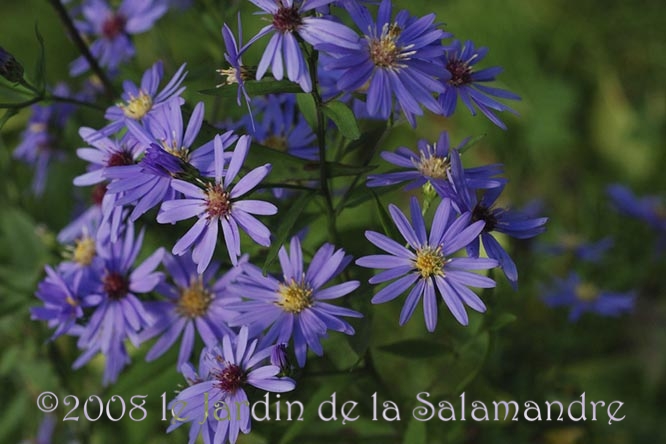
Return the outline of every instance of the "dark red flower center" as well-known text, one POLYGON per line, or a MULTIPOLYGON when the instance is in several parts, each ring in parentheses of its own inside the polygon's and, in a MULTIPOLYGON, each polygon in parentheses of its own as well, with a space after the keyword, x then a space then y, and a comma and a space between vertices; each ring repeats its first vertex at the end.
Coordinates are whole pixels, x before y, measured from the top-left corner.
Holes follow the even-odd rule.
POLYGON ((129 151, 123 150, 118 152, 114 152, 107 160, 107 167, 123 166, 130 165, 134 164, 134 160, 132 155, 129 151))
POLYGON ((104 276, 103 281, 103 286, 104 290, 107 294, 112 300, 119 300, 123 298, 128 294, 129 290, 129 283, 126 277, 117 272, 109 272, 104 276))
POLYGON ((300 14, 296 5, 289 7, 284 7, 281 0, 279 2, 279 8, 273 17, 273 25, 280 33, 292 32, 296 30, 303 22, 300 14))
POLYGON ((493 231, 497 224, 497 219, 490 208, 485 207, 479 204, 473 209, 471 223, 481 220, 485 222, 484 232, 488 232, 493 231))
POLYGON ((96 205, 101 206, 102 202, 107 190, 107 185, 103 183, 100 183, 95 186, 92 190, 91 194, 91 198, 94 204, 96 205))
POLYGON ((452 78, 447 82, 454 86, 461 86, 467 84, 472 83, 471 73, 472 73, 471 67, 466 63, 460 60, 448 60, 446 68, 450 73, 452 78))
POLYGON ((103 36, 111 40, 124 31, 126 23, 126 18, 121 14, 113 14, 104 21, 102 28, 102 32, 103 36))
POLYGON ((222 370, 217 373, 216 376, 219 388, 229 393, 233 393, 244 385, 247 380, 247 376, 243 370, 238 365, 230 364, 222 370))

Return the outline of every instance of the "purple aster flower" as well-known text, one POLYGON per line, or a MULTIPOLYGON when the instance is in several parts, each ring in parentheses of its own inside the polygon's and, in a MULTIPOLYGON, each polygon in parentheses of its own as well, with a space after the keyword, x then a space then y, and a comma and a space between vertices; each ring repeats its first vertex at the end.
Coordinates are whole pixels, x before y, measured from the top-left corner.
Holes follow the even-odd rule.
POLYGON ((221 226, 230 259, 235 266, 240 255, 240 237, 239 226, 256 242, 263 246, 270 246, 270 231, 252 215, 273 215, 278 211, 274 204, 263 201, 238 199, 257 186, 269 174, 271 166, 267 164, 253 169, 232 186, 233 181, 239 173, 250 146, 250 136, 241 136, 236 144, 228 168, 224 169, 224 149, 230 145, 231 141, 218 135, 214 138, 215 160, 215 181, 202 184, 203 188, 183 180, 173 179, 172 187, 185 195, 185 199, 165 201, 157 218, 159 223, 173 223, 196 216, 198 220, 174 246, 172 252, 177 255, 182 255, 194 244, 192 259, 198 264, 197 271, 202 274, 209 264, 216 246, 218 233, 218 225, 221 226))
POLYGON ((475 48, 474 43, 468 40, 463 47, 459 40, 455 40, 446 50, 445 61, 447 75, 442 76, 441 81, 444 86, 444 92, 438 97, 445 117, 449 117, 454 113, 459 97, 472 115, 476 115, 475 107, 479 109, 489 120, 502 129, 507 129, 504 124, 493 112, 508 111, 517 115, 513 109, 497 100, 493 97, 511 100, 521 100, 518 95, 502 89, 484 85, 485 82, 493 81, 502 71, 502 67, 493 67, 475 71, 474 66, 485 57, 488 52, 487 48, 475 48))
MULTIPOLYGON (((135 50, 130 35, 142 33, 150 29, 156 20, 160 18, 167 10, 167 6, 163 0, 123 0, 116 10, 103 0, 87 0, 82 7, 82 13, 85 21, 77 21, 76 24, 79 31, 89 37, 98 37, 90 46, 90 51, 102 67, 114 71, 122 63, 126 62, 134 56, 135 50)), ((70 74, 74 76, 81 74, 89 69, 89 65, 86 59, 82 56, 71 63, 70 74)))
POLYGON ((83 235, 91 233, 90 227, 95 227, 99 226, 102 216, 102 201, 106 193, 106 184, 97 184, 92 188, 91 195, 92 205, 80 213, 66 226, 57 234, 57 241, 63 244, 71 243, 83 235))
POLYGON ((132 81, 125 81, 123 85, 122 102, 107 109, 105 118, 112 122, 99 131, 106 135, 114 134, 122 129, 128 120, 140 121, 144 122, 152 117, 155 111, 171 100, 178 100, 179 105, 185 102, 180 96, 185 89, 181 84, 187 74, 184 63, 159 93, 158 88, 163 76, 163 63, 159 61, 144 73, 139 88, 132 81))
POLYGON ((627 215, 644 221, 655 230, 666 235, 666 205, 663 199, 657 195, 641 197, 637 197, 629 188, 619 184, 614 184, 607 187, 607 191, 612 203, 617 210, 627 215))
POLYGON ((517 239, 526 239, 534 237, 544 232, 548 217, 537 218, 517 211, 509 210, 496 206, 496 202, 504 189, 504 185, 486 190, 480 199, 475 190, 468 185, 466 174, 462 167, 460 155, 452 150, 450 158, 451 171, 450 176, 455 195, 455 204, 460 212, 471 212, 473 221, 485 221, 485 226, 477 239, 472 240, 467 247, 468 256, 479 257, 480 242, 482 242, 488 256, 498 261, 506 277, 514 288, 517 288, 518 271, 514 262, 492 233, 502 233, 517 239))
POLYGON ((98 184, 108 179, 105 174, 108 168, 118 167, 136 164, 140 155, 143 154, 144 148, 131 134, 127 134, 119 140, 112 140, 92 128, 83 127, 78 131, 81 138, 93 147, 80 148, 76 150, 78 157, 89 162, 88 172, 75 178, 73 182, 75 186, 86 186, 98 184))
POLYGON ((436 288, 456 320, 463 325, 468 325, 468 316, 465 309, 465 304, 479 312, 484 312, 486 308, 483 302, 468 286, 487 288, 495 287, 495 282, 491 279, 469 271, 495 268, 499 264, 495 259, 451 257, 477 238, 484 228, 484 221, 472 221, 472 213, 466 212, 456 218, 450 199, 443 199, 436 210, 429 236, 427 236, 425 222, 417 199, 412 197, 410 204, 412 223, 408 221, 404 214, 394 205, 389 205, 389 211, 394 222, 407 243, 406 247, 382 234, 372 231, 366 231, 366 238, 375 245, 390 254, 369 255, 356 260, 356 264, 368 268, 387 269, 368 280, 372 285, 393 280, 373 297, 372 302, 378 304, 395 299, 411 287, 400 316, 400 326, 409 320, 422 297, 425 321, 428 331, 433 332, 437 324, 437 307, 436 288))
POLYGON ((71 330, 77 320, 83 317, 83 309, 93 307, 101 303, 102 297, 98 295, 82 295, 80 290, 82 274, 76 274, 67 280, 51 267, 45 266, 47 277, 39 283, 36 295, 43 303, 43 307, 31 307, 31 319, 36 320, 47 321, 49 327, 56 329, 50 339, 53 340, 71 330))
POLYGON ((255 41, 269 33, 273 33, 260 61, 257 70, 257 80, 261 79, 270 66, 273 77, 278 80, 283 79, 285 68, 288 79, 299 84, 305 92, 310 92, 312 88, 312 80, 296 35, 308 43, 316 47, 321 44, 335 45, 342 48, 359 48, 359 38, 357 34, 344 25, 325 18, 306 14, 314 9, 330 3, 334 0, 249 0, 272 17, 271 23, 260 30, 257 35, 248 42, 246 46, 252 45, 255 41))
POLYGON ((322 46, 322 50, 329 52, 336 59, 325 68, 344 70, 338 81, 338 89, 345 91, 367 90, 367 110, 370 115, 387 120, 393 110, 393 102, 394 96, 411 125, 415 126, 415 115, 423 115, 421 105, 436 113, 441 113, 441 107, 433 95, 444 92, 444 87, 437 79, 445 71, 441 57, 445 51, 440 41, 451 35, 438 29, 434 21, 436 15, 430 14, 418 19, 409 15, 407 11, 400 11, 391 21, 392 5, 390 0, 383 0, 380 6, 375 23, 368 10, 357 3, 349 2, 346 6, 359 29, 365 34, 358 47, 349 49, 335 47, 333 42, 322 46))
POLYGON ((292 366, 290 364, 287 352, 287 343, 280 343, 273 346, 271 350, 270 360, 271 364, 280 368, 281 370, 281 374, 290 374, 292 366))
POLYGON ((106 176, 113 181, 108 185, 108 194, 118 195, 115 201, 115 205, 124 205, 133 204, 134 206, 129 219, 133 222, 152 208, 167 200, 173 200, 176 196, 176 191, 171 187, 172 179, 181 173, 185 172, 186 164, 182 159, 166 151, 155 143, 151 143, 145 151, 145 155, 138 164, 107 169, 106 176))
POLYGON ((251 386, 263 391, 282 393, 295 389, 295 381, 285 377, 278 377, 280 367, 264 364, 271 352, 271 348, 257 349, 257 339, 249 341, 247 327, 242 327, 236 339, 225 334, 221 346, 203 349, 198 375, 191 367, 184 366, 183 372, 191 385, 179 393, 175 399, 169 404, 169 408, 179 412, 179 417, 189 420, 170 425, 167 431, 171 432, 185 422, 192 422, 189 438, 189 444, 194 444, 200 431, 203 433, 204 442, 225 442, 235 443, 240 432, 249 433, 251 426, 250 404, 245 389, 251 386))
POLYGON ((362 317, 362 314, 350 309, 330 304, 324 301, 340 298, 354 291, 359 285, 359 281, 351 281, 323 288, 328 282, 341 273, 351 261, 351 256, 346 256, 342 248, 336 251, 333 245, 325 244, 315 253, 307 271, 304 270, 301 245, 298 237, 292 237, 289 255, 283 245, 278 254, 283 273, 280 279, 268 275, 264 276, 259 268, 249 265, 245 269, 245 273, 239 277, 236 289, 248 300, 229 306, 242 314, 232 321, 232 325, 250 325, 251 330, 259 332, 268 329, 261 341, 263 345, 278 343, 288 343, 293 337, 294 349, 299 367, 305 366, 308 347, 319 356, 324 353, 319 339, 324 336, 328 330, 338 331, 350 335, 354 334, 354 329, 350 324, 342 320, 339 316, 362 317))
POLYGON ((212 348, 226 335, 236 334, 226 325, 237 314, 227 308, 227 305, 241 299, 232 295, 228 288, 241 272, 241 267, 234 267, 217 279, 216 276, 220 265, 213 262, 202 275, 197 273, 196 266, 189 255, 176 257, 167 254, 164 259, 164 263, 173 283, 162 283, 155 290, 166 297, 167 301, 148 302, 144 305, 156 320, 153 326, 145 330, 141 335, 142 341, 161 335, 146 356, 146 361, 152 361, 166 352, 182 334, 182 338, 177 366, 179 368, 189 360, 194 345, 195 331, 201 337, 206 346, 212 348))
MULTIPOLYGON (((162 147, 165 151, 186 163, 191 165, 205 175, 213 175, 214 156, 212 140, 198 147, 194 143, 202 127, 204 116, 204 102, 199 102, 194 108, 186 126, 183 117, 179 99, 172 99, 155 111, 152 118, 146 122, 145 127, 131 120, 126 123, 130 133, 140 141, 146 147, 156 144, 162 147)), ((173 160, 166 156, 161 157, 171 166, 164 164, 166 170, 173 171, 179 170, 173 160)), ((153 150, 152 155, 161 152, 153 150)), ((223 137, 232 137, 230 133, 223 137)))
POLYGON ((552 288, 546 290, 542 300, 550 307, 567 306, 572 307, 568 318, 572 322, 576 322, 584 312, 592 312, 604 316, 613 317, 632 310, 636 297, 635 292, 617 293, 600 290, 593 284, 582 281, 576 273, 572 272, 566 279, 557 279, 552 288))
MULTIPOLYGON (((402 182, 409 181, 404 190, 411 190, 422 186, 429 182, 441 197, 451 197, 453 192, 447 176, 450 170, 449 151, 454 150, 458 151, 466 144, 468 139, 463 140, 458 147, 451 147, 447 131, 442 131, 436 143, 430 144, 424 138, 418 141, 418 155, 406 147, 398 147, 395 153, 385 151, 381 153, 382 158, 392 164, 402 168, 409 168, 409 171, 392 172, 376 175, 368 175, 368 187, 387 186, 402 182)), ((503 185, 503 180, 492 178, 502 173, 502 164, 494 164, 481 167, 465 169, 465 173, 468 186, 477 189, 497 187, 503 185)))
POLYGON ((129 338, 134 345, 138 347, 139 343, 138 333, 144 328, 152 325, 153 319, 136 295, 150 292, 161 282, 163 274, 154 270, 160 263, 165 252, 161 247, 139 265, 134 267, 144 237, 143 230, 135 241, 133 224, 129 224, 122 239, 117 242, 98 247, 98 252, 104 262, 96 281, 88 293, 102 299, 100 305, 96 308, 84 330, 80 332, 78 347, 86 350, 74 364, 74 368, 79 368, 100 351, 107 357, 107 368, 104 378, 104 385, 115 381, 120 371, 129 360, 124 343, 125 338, 129 338))

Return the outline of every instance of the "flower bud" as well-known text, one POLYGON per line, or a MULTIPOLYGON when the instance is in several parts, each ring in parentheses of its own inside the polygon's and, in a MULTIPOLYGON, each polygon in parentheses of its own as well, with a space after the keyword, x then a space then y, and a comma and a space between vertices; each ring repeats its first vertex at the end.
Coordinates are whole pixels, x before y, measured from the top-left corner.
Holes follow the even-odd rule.
POLYGON ((0 47, 0 75, 10 81, 15 83, 21 81, 23 78, 24 70, 21 64, 15 59, 13 55, 8 52, 4 50, 4 48, 0 47))
POLYGON ((291 367, 288 357, 287 353, 286 344, 281 343, 274 346, 271 351, 270 360, 271 364, 280 368, 282 374, 289 374, 291 367))

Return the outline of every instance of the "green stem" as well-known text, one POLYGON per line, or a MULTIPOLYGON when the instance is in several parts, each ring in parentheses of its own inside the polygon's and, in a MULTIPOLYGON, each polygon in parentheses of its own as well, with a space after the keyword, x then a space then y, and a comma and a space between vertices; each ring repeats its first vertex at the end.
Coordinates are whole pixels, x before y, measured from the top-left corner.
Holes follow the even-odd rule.
POLYGON ((328 173, 326 167, 326 122, 323 110, 324 102, 318 90, 317 73, 318 55, 318 51, 308 51, 307 46, 303 45, 306 50, 308 57, 310 73, 312 81, 312 90, 311 94, 314 100, 316 108, 317 125, 317 129, 316 133, 319 152, 320 176, 320 188, 325 200, 326 206, 328 232, 329 242, 336 244, 337 239, 336 216, 331 193, 328 181, 328 173))

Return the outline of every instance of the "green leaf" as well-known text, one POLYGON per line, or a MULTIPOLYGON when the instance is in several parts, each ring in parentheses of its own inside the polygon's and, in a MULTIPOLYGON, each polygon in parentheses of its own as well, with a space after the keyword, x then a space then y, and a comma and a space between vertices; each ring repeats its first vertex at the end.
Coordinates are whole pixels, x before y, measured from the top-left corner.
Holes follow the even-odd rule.
POLYGON ((427 444, 427 434, 426 423, 422 421, 412 418, 408 424, 407 429, 403 438, 403 444, 427 444))
POLYGON ((39 31, 37 24, 35 22, 35 32, 40 48, 35 68, 34 79, 36 86, 40 91, 44 89, 45 69, 45 50, 43 37, 39 31))
POLYGON ((355 140, 359 139, 361 135, 358 123, 352 111, 344 104, 338 101, 334 101, 326 104, 323 109, 324 114, 334 122, 342 134, 344 136, 348 139, 355 140))
POLYGON ((316 193, 312 192, 305 192, 295 200, 288 210, 285 211, 286 215, 281 218, 281 222, 276 231, 275 238, 272 242, 263 266, 263 272, 265 273, 278 254, 280 247, 287 242, 288 238, 292 235, 292 231, 301 214, 316 193))
MULTIPOLYGON (((326 162, 327 175, 330 179, 331 177, 350 176, 354 176, 372 171, 377 167, 373 165, 367 166, 360 166, 348 165, 335 162, 326 162)), ((318 169, 319 163, 315 163, 318 169)))
POLYGON ((314 99, 311 94, 301 93, 296 94, 296 100, 300 111, 310 127, 313 131, 317 132, 317 122, 316 105, 314 99))
MULTIPOLYGON (((245 81, 245 88, 249 96, 260 96, 269 94, 290 93, 299 93, 303 91, 298 84, 284 80, 280 81, 274 80, 265 80, 263 81, 245 81)), ((235 98, 237 95, 238 85, 232 84, 210 89, 200 90, 199 93, 206 95, 216 96, 230 98, 235 98)))
POLYGON ((451 348, 442 343, 429 340, 419 339, 407 339, 378 347, 378 350, 405 358, 414 359, 425 359, 443 355, 451 352, 451 348))

